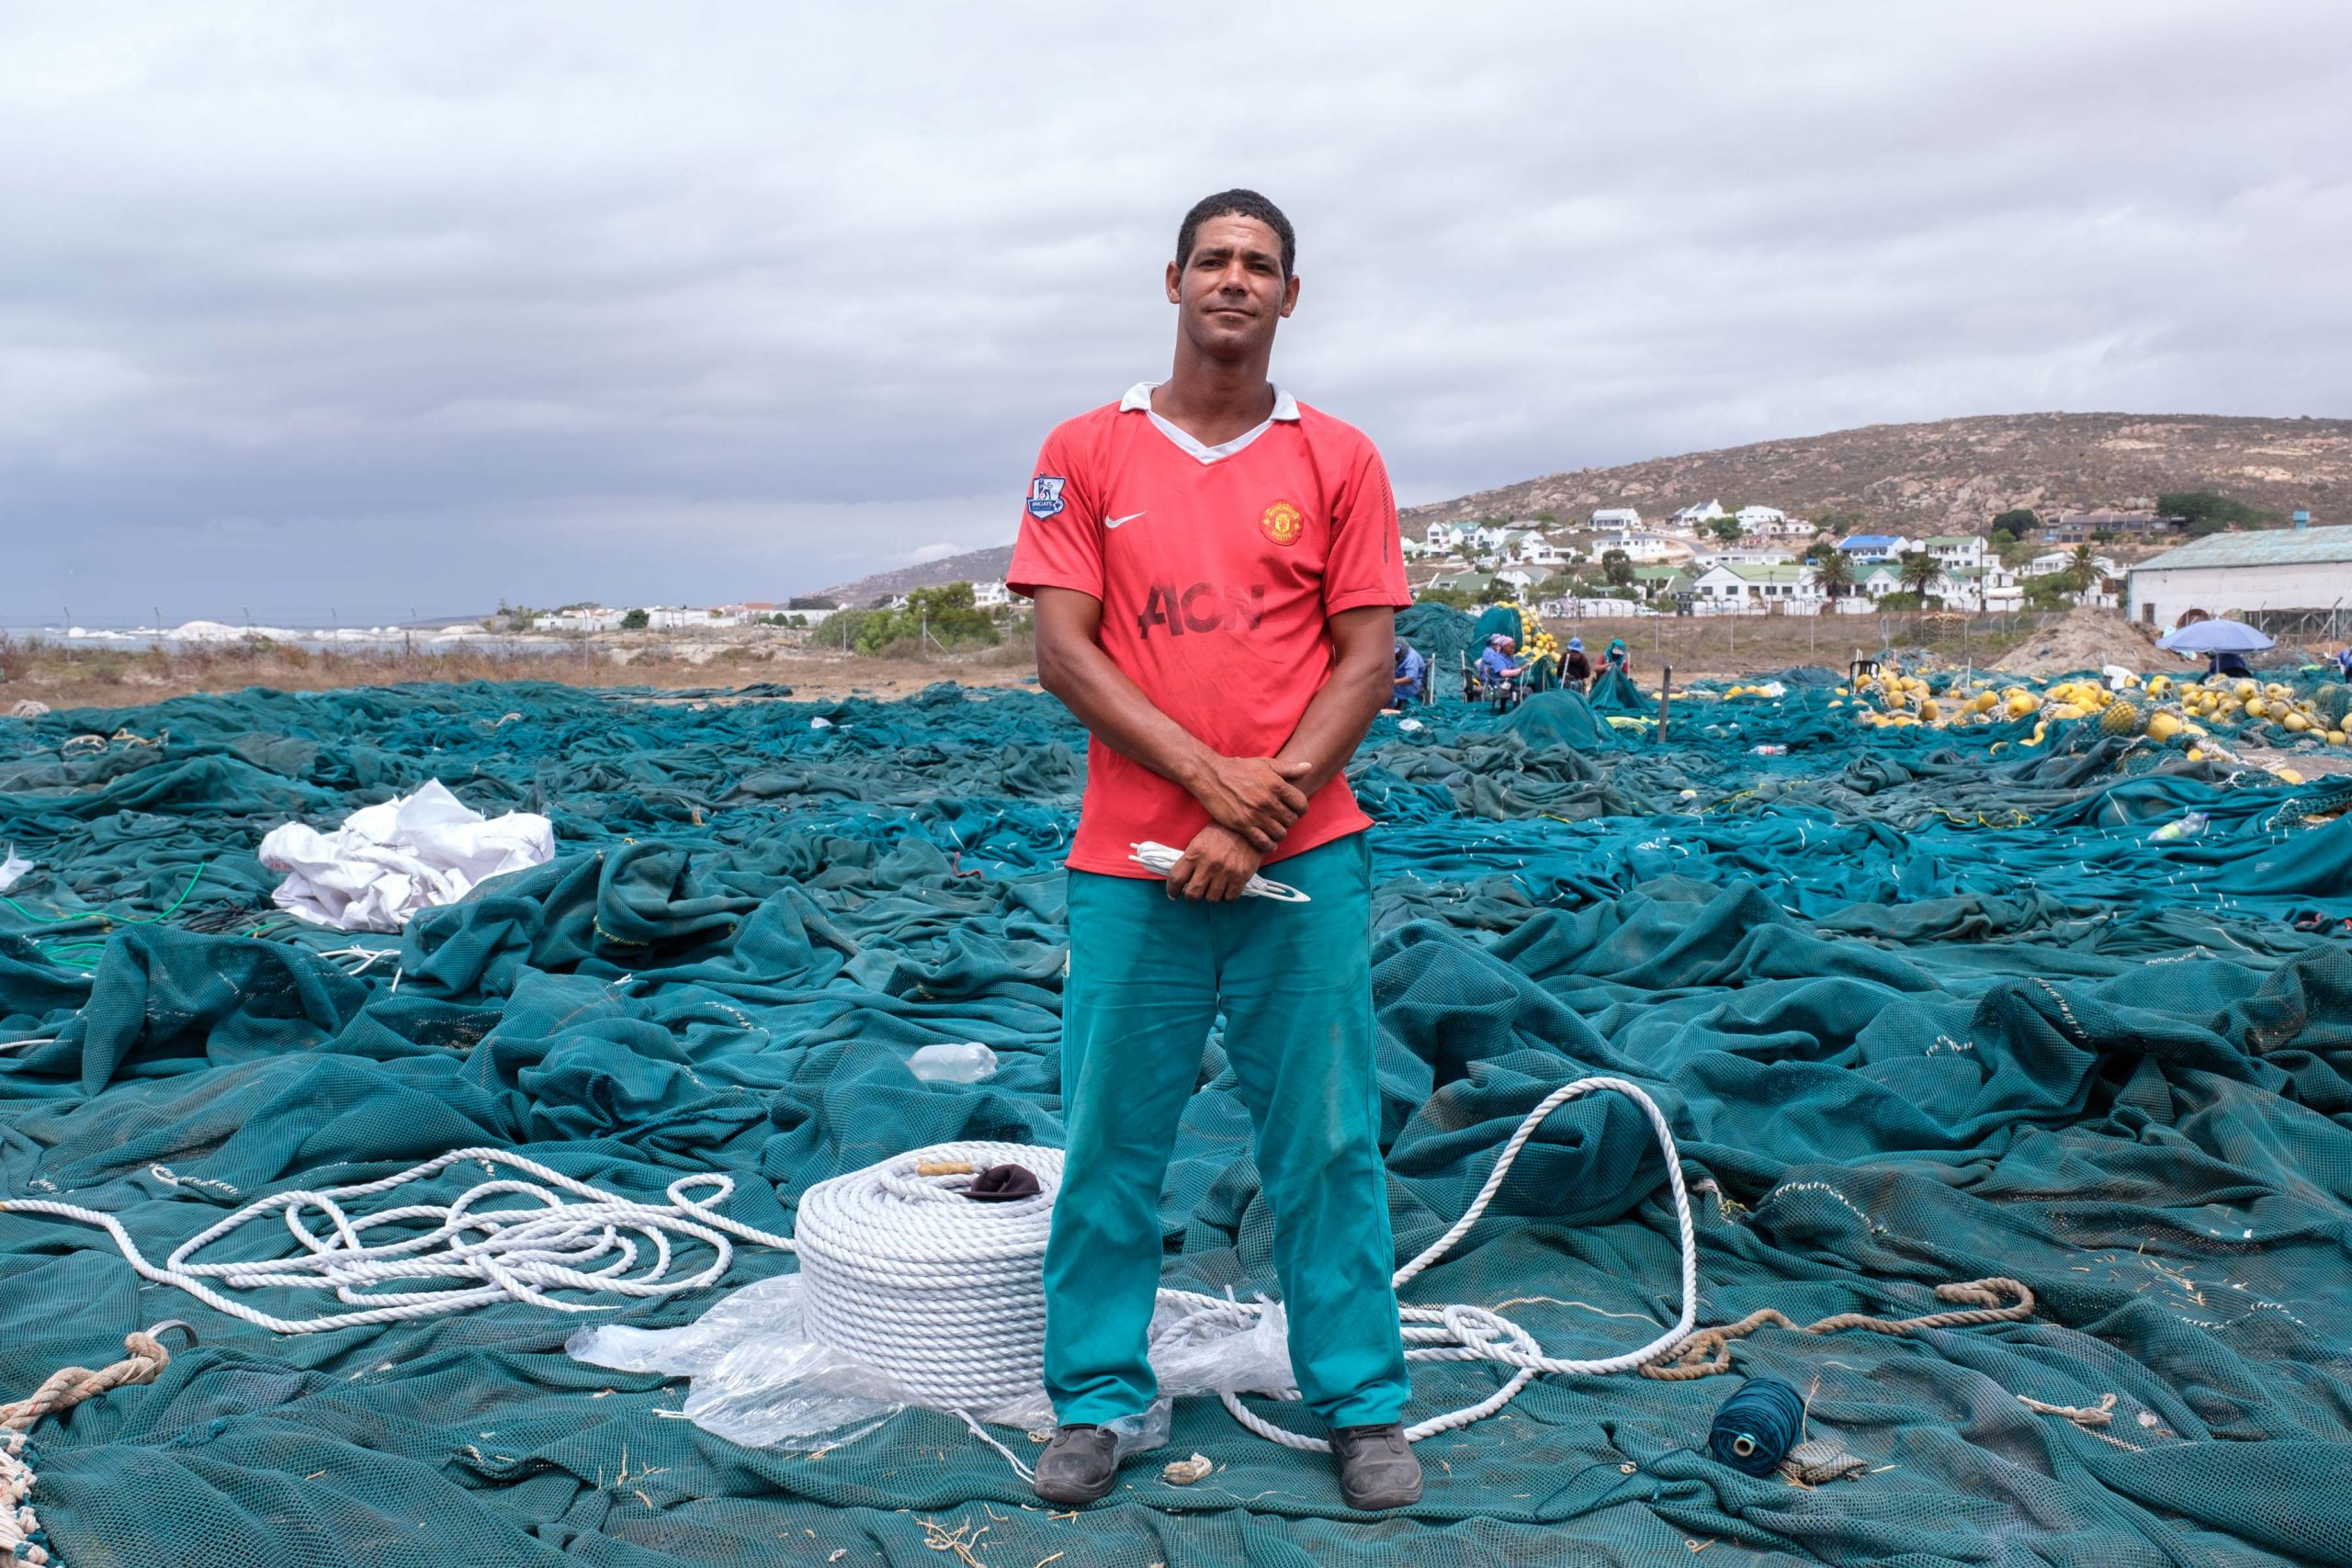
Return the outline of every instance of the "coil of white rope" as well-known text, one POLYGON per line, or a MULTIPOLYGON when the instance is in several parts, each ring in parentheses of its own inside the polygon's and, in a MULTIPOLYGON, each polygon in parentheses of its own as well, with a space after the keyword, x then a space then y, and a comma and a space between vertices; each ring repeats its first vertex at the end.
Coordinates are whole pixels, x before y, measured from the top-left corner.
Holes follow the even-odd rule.
POLYGON ((801 1262, 803 1309, 810 1337, 865 1362, 928 1403, 953 1409, 989 1410, 1035 1390, 1041 1382, 1045 1317, 1042 1259, 1064 1158, 1057 1149, 984 1142, 935 1145, 819 1183, 804 1194, 794 1235, 801 1262), (1036 1175, 1041 1190, 1035 1197, 978 1203, 964 1197, 977 1170, 1016 1163, 1036 1175))

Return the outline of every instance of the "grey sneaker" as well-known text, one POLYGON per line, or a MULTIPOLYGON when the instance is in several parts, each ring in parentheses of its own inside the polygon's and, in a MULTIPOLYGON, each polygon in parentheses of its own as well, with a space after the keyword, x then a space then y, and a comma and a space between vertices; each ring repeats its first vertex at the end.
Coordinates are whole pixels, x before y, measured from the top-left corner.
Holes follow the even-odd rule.
POLYGON ((1095 1425, 1060 1426, 1035 1467, 1034 1491, 1046 1501, 1071 1506, 1091 1503, 1105 1495, 1114 1484, 1117 1466, 1115 1435, 1095 1425))
POLYGON ((1333 1456, 1338 1464, 1343 1498, 1351 1508, 1364 1512, 1385 1511, 1418 1502, 1422 1495, 1422 1471, 1405 1438, 1401 1422, 1385 1425, 1332 1429, 1329 1435, 1333 1456))

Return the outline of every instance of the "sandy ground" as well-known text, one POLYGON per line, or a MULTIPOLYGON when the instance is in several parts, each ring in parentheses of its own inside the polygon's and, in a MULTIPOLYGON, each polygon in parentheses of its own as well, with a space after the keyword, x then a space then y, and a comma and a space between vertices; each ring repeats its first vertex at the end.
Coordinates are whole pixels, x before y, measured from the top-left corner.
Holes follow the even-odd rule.
POLYGON ((2141 672, 2165 671, 2194 671, 2201 668, 2201 660, 2184 659, 2156 647, 2154 637, 2109 612, 2077 609, 2011 649, 1991 668, 2004 672, 2041 677, 2119 665, 2141 672))
MULTIPOLYGON (((628 633, 570 639, 530 637, 450 651, 307 652, 298 647, 231 645, 172 653, 136 653, 74 646, 0 646, 0 716, 26 699, 58 708, 137 705, 194 693, 231 692, 254 685, 288 690, 320 690, 417 682, 550 681, 582 686, 640 686, 660 689, 731 689, 763 682, 787 685, 803 700, 906 697, 938 681, 1003 689, 1035 682, 1035 662, 1025 644, 926 660, 868 658, 803 643, 798 635, 757 628, 729 628, 689 635, 628 633)), ((1636 678, 1649 683, 1669 666, 1676 681, 1743 677, 1808 664, 1839 670, 1888 646, 1926 655, 1949 665, 2044 675, 2120 663, 2143 671, 2199 669, 2154 648, 2151 639, 2111 612, 2077 610, 2061 617, 1970 617, 1936 615, 1656 617, 1623 621, 1556 622, 1557 636, 1581 635, 1592 649, 1622 636, 1632 652, 1636 678)), ((2299 662, 2300 653, 2283 649, 2278 657, 2299 662)))
POLYGON ((753 637, 659 639, 639 635, 620 640, 464 649, 447 652, 306 652, 300 648, 232 646, 169 653, 138 653, 80 648, 0 649, 0 716, 25 700, 55 708, 136 706, 189 694, 233 692, 252 685, 299 692, 423 682, 555 682, 585 687, 641 686, 661 689, 730 689, 762 682, 789 685, 797 697, 816 700, 858 695, 888 698, 909 695, 944 679, 972 686, 1012 687, 1034 680, 1035 665, 1024 647, 920 660, 865 658, 753 637))

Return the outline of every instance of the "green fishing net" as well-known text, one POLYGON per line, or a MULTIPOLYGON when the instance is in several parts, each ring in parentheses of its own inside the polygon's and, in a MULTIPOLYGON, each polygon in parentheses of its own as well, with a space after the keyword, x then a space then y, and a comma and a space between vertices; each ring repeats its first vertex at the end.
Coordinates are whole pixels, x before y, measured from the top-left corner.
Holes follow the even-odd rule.
MULTIPOLYGON (((954 1416, 911 1409, 855 1443, 815 1453, 745 1450, 676 1418, 683 1384, 581 1364, 561 1345, 585 1321, 674 1325, 793 1259, 746 1247, 722 1287, 589 1319, 517 1303, 395 1325, 277 1337, 136 1275, 102 1231, 0 1212, 0 1399, 119 1356, 127 1331, 178 1317, 201 1337, 150 1386, 120 1389, 40 1426, 38 1510, 70 1567, 722 1563, 1211 1565, 1396 1563, 2241 1564, 2352 1561, 2352 834, 2344 796, 2076 725, 1859 730, 1820 679, 1791 677, 1781 700, 1676 698, 1663 741, 1643 689, 1541 694, 1505 718, 1451 701, 1380 721, 1351 773, 1374 828, 1382 1134, 1400 1261, 1461 1213, 1520 1118, 1554 1086, 1595 1072, 1639 1081, 1670 1111, 1700 1215, 1702 1319, 1932 1312, 1936 1283, 2003 1274, 2036 1292, 2031 1321, 1898 1337, 1758 1330, 1731 1357, 1805 1393, 1808 1430, 1868 1462, 1860 1479, 1807 1487, 1747 1476, 1703 1457, 1709 1417, 1738 1380, 1540 1379, 1498 1416, 1424 1443, 1426 1500, 1384 1522, 1348 1514, 1326 1462, 1247 1436, 1211 1400, 1182 1403, 1169 1449, 1130 1461, 1112 1498, 1077 1517, 1049 1513, 954 1416), (1159 1467, 1198 1450, 1216 1468, 1180 1487, 1159 1467)), ((1082 733, 1048 697, 941 687, 896 705, 520 685, 235 694, 0 723, 0 838, 37 864, 0 905, 0 1198, 55 1197, 115 1213, 152 1258, 272 1190, 376 1179, 450 1149, 487 1144, 648 1200, 688 1170, 733 1174, 728 1213, 782 1231, 811 1183, 944 1139, 1056 1143, 1064 853, 1083 775, 1082 733), (305 929, 271 907, 259 836, 294 818, 323 827, 437 777, 477 810, 545 812, 560 853, 383 939, 305 929), (1000 1070, 971 1086, 920 1081, 905 1065, 927 1043, 988 1043, 1000 1070)), ((1676 1312, 1676 1246, 1657 1148, 1634 1108, 1605 1094, 1563 1107, 1528 1146, 1488 1215, 1408 1298, 1501 1308, 1562 1356, 1598 1356, 1650 1338, 1676 1312)), ((1272 1292, 1272 1228, 1232 1075, 1212 1040, 1161 1205, 1171 1283, 1272 1292)), ((1457 1407, 1498 1386, 1492 1363, 1415 1364, 1418 1411, 1457 1407)), ((232 1243, 251 1257, 292 1245, 259 1225, 232 1243)), ((458 1168, 429 1184, 442 1200, 485 1179, 458 1168)), ((324 1307, 258 1292, 288 1316, 324 1307)))

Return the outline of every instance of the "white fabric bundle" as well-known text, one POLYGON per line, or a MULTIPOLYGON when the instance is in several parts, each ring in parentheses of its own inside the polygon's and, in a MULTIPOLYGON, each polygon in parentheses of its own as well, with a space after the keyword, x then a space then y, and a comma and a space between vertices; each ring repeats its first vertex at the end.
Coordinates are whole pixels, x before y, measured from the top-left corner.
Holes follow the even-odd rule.
POLYGON ((399 931, 419 909, 457 901, 487 878, 546 863, 554 857, 552 825, 543 815, 515 812, 490 820, 468 807, 436 779, 412 795, 356 811, 331 835, 298 823, 284 824, 265 835, 257 853, 264 865, 288 874, 273 895, 274 902, 304 919, 350 931, 399 931))

